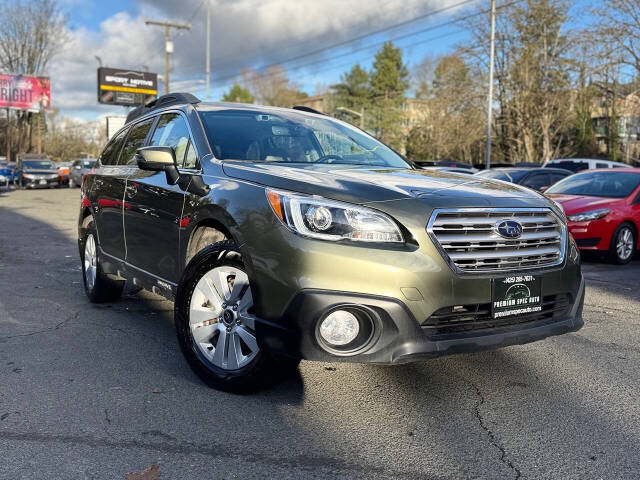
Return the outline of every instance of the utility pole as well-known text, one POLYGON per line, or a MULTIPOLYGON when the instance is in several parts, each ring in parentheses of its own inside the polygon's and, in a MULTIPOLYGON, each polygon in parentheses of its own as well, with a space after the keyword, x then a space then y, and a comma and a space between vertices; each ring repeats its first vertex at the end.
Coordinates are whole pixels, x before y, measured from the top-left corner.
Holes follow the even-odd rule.
POLYGON ((41 109, 37 114, 37 152, 38 154, 42 154, 42 125, 41 121, 42 111, 42 107, 41 109))
POLYGON ((211 51, 210 53, 211 33, 211 4, 210 0, 206 0, 207 2, 207 7, 206 30, 206 101, 209 101, 210 89, 210 74, 211 72, 210 59, 211 51))
POLYGON ((181 24, 169 22, 155 21, 149 20, 145 20, 145 25, 153 25, 160 26, 164 27, 165 33, 165 94, 169 93, 169 69, 170 61, 169 63, 170 54, 173 53, 173 44, 170 40, 170 28, 180 29, 184 29, 189 30, 191 25, 185 24, 181 24))
POLYGON ((10 110, 7 106, 6 111, 7 118, 6 133, 6 160, 8 163, 11 162, 11 149, 10 128, 10 110))
POLYGON ((491 25, 490 46, 489 84, 487 110, 487 133, 486 156, 485 163, 487 169, 490 168, 491 158, 491 144, 492 122, 493 92, 494 61, 495 43, 495 15, 496 9, 495 0, 491 0, 491 8, 490 21, 491 25))

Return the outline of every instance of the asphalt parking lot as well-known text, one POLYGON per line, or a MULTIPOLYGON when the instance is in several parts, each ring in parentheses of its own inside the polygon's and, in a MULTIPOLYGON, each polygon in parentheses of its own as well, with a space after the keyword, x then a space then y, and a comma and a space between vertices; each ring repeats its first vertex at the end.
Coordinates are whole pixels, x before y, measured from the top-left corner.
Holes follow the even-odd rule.
POLYGON ((623 268, 592 260, 583 265, 588 285, 584 312, 585 326, 581 331, 531 344, 482 353, 461 355, 396 367, 301 362, 298 376, 271 390, 250 396, 236 396, 209 389, 193 375, 180 354, 174 334, 171 303, 143 292, 109 305, 91 305, 84 296, 76 240, 76 219, 80 190, 0 191, 0 479, 120 479, 156 464, 162 479, 356 478, 495 479, 635 479, 640 478, 640 258, 623 268))

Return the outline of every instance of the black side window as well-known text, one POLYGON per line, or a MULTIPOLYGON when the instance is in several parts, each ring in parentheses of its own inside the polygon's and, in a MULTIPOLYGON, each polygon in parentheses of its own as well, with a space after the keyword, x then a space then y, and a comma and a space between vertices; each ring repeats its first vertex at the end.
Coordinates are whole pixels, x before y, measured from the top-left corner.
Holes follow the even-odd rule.
POLYGON ((197 168, 197 155, 193 143, 189 141, 185 155, 183 167, 189 169, 193 169, 197 168))
POLYGON ((526 178, 521 184, 530 188, 538 190, 543 187, 550 186, 550 179, 548 173, 533 173, 526 178))
POLYGON ((552 173, 551 176, 551 184, 554 184, 563 179, 567 177, 567 175, 566 174, 558 173, 552 173))
POLYGON ((102 165, 116 165, 118 162, 118 156, 124 139, 127 132, 127 130, 123 130, 109 142, 100 156, 100 160, 102 165))
MULTIPOLYGON (((189 131, 186 123, 181 114, 173 113, 161 115, 151 140, 150 145, 157 146, 169 146, 173 148, 175 152, 177 164, 181 166, 185 160, 187 149, 190 143, 189 131)), ((188 163, 194 163, 192 156, 188 163)))
POLYGON ((155 118, 151 118, 134 125, 131 129, 129 134, 124 144, 120 158, 119 164, 124 165, 135 165, 134 156, 138 148, 144 146, 145 140, 155 118))

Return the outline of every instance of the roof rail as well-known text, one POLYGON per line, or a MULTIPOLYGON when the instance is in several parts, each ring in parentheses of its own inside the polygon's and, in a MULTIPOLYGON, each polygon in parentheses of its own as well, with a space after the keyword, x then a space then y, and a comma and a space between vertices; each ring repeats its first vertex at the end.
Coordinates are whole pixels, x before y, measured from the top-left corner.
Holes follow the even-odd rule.
POLYGON ((181 93, 177 92, 163 95, 144 105, 141 105, 135 108, 127 115, 126 122, 127 123, 156 109, 176 104, 182 104, 186 103, 191 104, 196 104, 202 101, 190 93, 181 93))
POLYGON ((312 113, 317 114, 328 116, 329 115, 325 113, 315 109, 314 108, 302 105, 296 105, 298 106, 293 106, 293 109, 296 110, 312 113))

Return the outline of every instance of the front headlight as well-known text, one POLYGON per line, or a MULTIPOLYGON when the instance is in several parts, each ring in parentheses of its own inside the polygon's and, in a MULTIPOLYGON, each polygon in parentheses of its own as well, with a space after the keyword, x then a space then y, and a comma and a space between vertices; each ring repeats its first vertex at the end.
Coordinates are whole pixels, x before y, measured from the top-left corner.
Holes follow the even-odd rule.
POLYGON ((29 174, 23 174, 22 176, 25 178, 29 179, 33 178, 33 175, 29 174))
POLYGON ((600 219, 604 217, 610 213, 610 209, 600 209, 583 212, 573 215, 569 215, 568 218, 571 221, 575 222, 579 222, 595 220, 600 219))
POLYGON ((269 202, 274 212, 282 222, 295 232, 304 236, 330 241, 347 240, 366 242, 389 243, 400 243, 404 242, 402 234, 396 223, 388 216, 372 209, 322 198, 277 191, 267 189, 266 193, 269 202))

